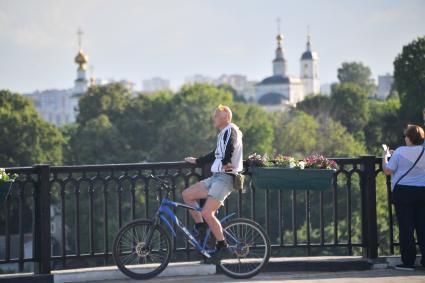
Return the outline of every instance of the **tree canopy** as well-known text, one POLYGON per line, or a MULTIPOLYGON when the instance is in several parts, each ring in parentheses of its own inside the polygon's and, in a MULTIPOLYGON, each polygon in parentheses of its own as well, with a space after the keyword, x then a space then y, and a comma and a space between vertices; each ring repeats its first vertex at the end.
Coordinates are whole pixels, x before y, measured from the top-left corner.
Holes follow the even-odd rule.
POLYGON ((0 163, 2 167, 12 166, 29 165, 40 163, 60 164, 63 162, 62 149, 64 141, 62 134, 56 127, 42 120, 37 113, 31 101, 27 98, 21 95, 5 90, 0 90, 0 163))
POLYGON ((411 123, 420 125, 424 125, 424 114, 423 112, 425 108, 425 37, 420 37, 403 47, 402 52, 396 58, 394 62, 394 74, 395 86, 398 92, 400 100, 400 115, 403 123, 406 124, 411 123))
POLYGON ((365 91, 368 96, 370 96, 374 94, 376 90, 376 86, 373 81, 372 77, 372 73, 369 67, 360 62, 344 62, 341 67, 337 71, 337 76, 340 83, 352 83, 357 85, 365 91))
POLYGON ((95 87, 82 96, 79 105, 81 116, 74 127, 67 127, 64 131, 67 135, 70 144, 67 148, 67 156, 69 161, 77 164, 96 163, 127 162, 159 161, 182 160, 184 156, 192 155, 198 156, 214 150, 217 130, 212 127, 212 117, 213 111, 219 103, 231 106, 234 112, 234 122, 239 125, 244 135, 244 152, 248 154, 253 151, 270 152, 273 139, 273 129, 269 114, 257 106, 234 101, 235 96, 228 88, 202 84, 187 85, 181 88, 177 93, 161 92, 150 94, 140 94, 135 97, 130 97, 126 90, 113 84, 107 86, 95 87))
POLYGON ((361 87, 353 83, 341 83, 343 84, 338 84, 333 87, 331 95, 331 108, 332 116, 344 126, 346 127, 349 132, 358 135, 362 132, 368 121, 369 112, 367 95, 361 87))
POLYGON ((267 112, 260 106, 247 102, 229 85, 214 86, 207 84, 184 85, 178 92, 165 91, 148 94, 142 93, 134 94, 118 83, 92 87, 79 98, 77 121, 60 129, 40 119, 29 99, 6 90, 0 91, 0 147, 0 161, 3 166, 29 165, 42 162, 56 164, 112 163, 179 160, 188 155, 199 156, 214 149, 217 130, 211 126, 211 117, 218 104, 228 104, 234 112, 234 122, 239 125, 244 135, 244 157, 254 152, 274 154, 279 153, 294 154, 299 157, 314 153, 337 157, 380 152, 380 143, 386 143, 395 148, 403 142, 400 133, 403 126, 408 123, 422 124, 425 105, 425 37, 421 37, 406 45, 394 61, 395 84, 390 97, 385 101, 374 100, 369 97, 374 86, 369 67, 357 62, 344 62, 337 72, 339 83, 333 84, 330 96, 320 95, 309 96, 290 111, 280 112, 267 112))
POLYGON ((131 94, 122 84, 116 83, 98 86, 91 86, 88 90, 79 100, 77 122, 84 125, 86 122, 103 114, 114 120, 122 113, 130 101, 131 94))

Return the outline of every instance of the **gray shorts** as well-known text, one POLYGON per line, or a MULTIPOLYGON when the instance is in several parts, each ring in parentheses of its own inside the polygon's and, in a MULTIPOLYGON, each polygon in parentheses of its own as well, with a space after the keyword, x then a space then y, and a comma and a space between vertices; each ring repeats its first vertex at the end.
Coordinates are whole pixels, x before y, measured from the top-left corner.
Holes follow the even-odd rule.
POLYGON ((224 173, 213 173, 213 175, 212 176, 201 181, 207 189, 208 191, 208 196, 213 198, 221 202, 222 206, 223 204, 225 199, 229 196, 233 189, 234 177, 228 174, 224 173))

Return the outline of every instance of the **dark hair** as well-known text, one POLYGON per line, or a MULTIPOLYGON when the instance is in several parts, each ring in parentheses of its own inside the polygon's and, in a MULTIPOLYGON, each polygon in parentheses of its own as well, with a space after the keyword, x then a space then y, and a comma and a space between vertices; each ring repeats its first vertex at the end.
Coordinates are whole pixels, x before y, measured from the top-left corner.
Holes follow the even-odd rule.
POLYGON ((420 145, 424 143, 425 135, 424 131, 420 126, 414 125, 408 125, 404 132, 404 135, 409 138, 410 141, 415 145, 420 145))

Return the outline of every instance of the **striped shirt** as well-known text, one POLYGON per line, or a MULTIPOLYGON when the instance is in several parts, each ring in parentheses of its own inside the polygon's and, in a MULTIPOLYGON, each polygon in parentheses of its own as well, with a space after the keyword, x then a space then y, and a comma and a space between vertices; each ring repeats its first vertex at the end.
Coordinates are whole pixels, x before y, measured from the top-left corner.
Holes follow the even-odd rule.
POLYGON ((201 165, 212 162, 211 172, 224 172, 236 174, 237 173, 243 171, 243 162, 242 151, 243 147, 242 142, 242 134, 238 127, 234 123, 230 123, 220 131, 217 136, 217 141, 215 150, 209 153, 204 156, 197 158, 196 163, 199 165, 201 165), (233 168, 231 171, 224 171, 223 166, 230 163, 233 168))

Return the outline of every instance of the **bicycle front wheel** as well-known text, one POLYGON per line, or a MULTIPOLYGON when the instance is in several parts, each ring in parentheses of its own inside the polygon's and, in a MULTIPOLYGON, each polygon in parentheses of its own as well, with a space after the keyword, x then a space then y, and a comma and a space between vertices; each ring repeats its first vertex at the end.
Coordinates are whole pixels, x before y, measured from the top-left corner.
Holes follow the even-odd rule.
POLYGON ((113 257, 118 268, 127 276, 134 279, 146 279, 154 277, 163 271, 167 266, 169 262, 171 253, 171 241, 169 236, 161 226, 155 225, 149 220, 135 220, 121 228, 114 242, 113 249, 113 257), (151 234, 150 241, 148 239, 148 234, 151 234))
POLYGON ((268 263, 271 251, 270 241, 266 233, 258 223, 248 219, 241 218, 239 219, 235 219, 226 223, 223 228, 224 235, 229 245, 230 254, 220 261, 219 268, 228 276, 239 279, 252 277, 256 275, 264 269, 268 263))

